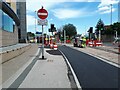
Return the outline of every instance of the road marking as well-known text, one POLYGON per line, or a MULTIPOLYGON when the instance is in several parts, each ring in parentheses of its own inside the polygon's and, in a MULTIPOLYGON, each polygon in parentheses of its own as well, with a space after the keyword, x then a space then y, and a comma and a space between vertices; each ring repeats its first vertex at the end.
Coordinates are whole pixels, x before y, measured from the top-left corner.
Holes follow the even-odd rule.
POLYGON ((70 68, 74 78, 77 86, 79 90, 80 89, 81 90, 82 89, 79 82, 77 77, 71 65, 66 57, 62 52, 63 51, 59 50, 60 51, 67 62, 67 64, 68 64, 70 68))

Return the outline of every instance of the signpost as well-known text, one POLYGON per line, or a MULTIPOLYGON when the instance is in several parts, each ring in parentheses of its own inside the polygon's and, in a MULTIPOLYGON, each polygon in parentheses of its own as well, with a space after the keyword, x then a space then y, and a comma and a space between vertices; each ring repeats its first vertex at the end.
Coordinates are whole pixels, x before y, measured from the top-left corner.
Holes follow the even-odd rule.
POLYGON ((48 16, 48 14, 47 10, 43 9, 43 5, 42 8, 38 10, 37 14, 38 16, 41 20, 38 22, 41 22, 37 25, 42 25, 42 59, 44 59, 44 34, 43 31, 44 33, 43 29, 43 25, 45 25, 45 20, 48 16))

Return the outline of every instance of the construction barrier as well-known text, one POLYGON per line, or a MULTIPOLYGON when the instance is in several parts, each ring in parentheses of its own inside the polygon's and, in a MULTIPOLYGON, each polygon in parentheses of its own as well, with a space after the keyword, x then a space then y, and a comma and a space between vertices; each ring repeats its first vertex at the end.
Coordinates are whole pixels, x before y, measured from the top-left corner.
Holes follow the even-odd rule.
POLYGON ((53 44, 50 44, 50 48, 53 49, 53 44))
POLYGON ((58 46, 55 44, 54 46, 53 44, 53 49, 56 50, 57 50, 58 46))
POLYGON ((101 41, 94 40, 92 41, 87 42, 87 46, 94 47, 98 46, 102 46, 103 45, 101 41))

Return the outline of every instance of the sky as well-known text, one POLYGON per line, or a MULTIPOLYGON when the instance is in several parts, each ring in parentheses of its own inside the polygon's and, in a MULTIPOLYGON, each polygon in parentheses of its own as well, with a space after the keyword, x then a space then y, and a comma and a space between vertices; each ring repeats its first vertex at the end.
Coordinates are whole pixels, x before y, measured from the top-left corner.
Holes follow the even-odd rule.
POLYGON ((76 27, 78 35, 79 34, 83 34, 87 33, 88 29, 91 27, 93 27, 95 30, 95 27, 99 19, 101 19, 104 23, 106 25, 110 25, 111 23, 111 5, 109 4, 112 4, 112 23, 117 22, 118 20, 118 0, 26 0, 27 8, 27 31, 35 33, 37 31, 41 32, 42 31, 42 27, 39 25, 37 25, 37 20, 39 19, 37 15, 37 11, 43 6, 48 12, 48 18, 47 16, 48 24, 47 26, 44 26, 44 32, 47 33, 48 33, 48 29, 50 28, 50 24, 54 24, 57 29, 62 29, 62 26, 66 24, 72 24, 76 27), (35 21, 36 23, 36 30, 35 29, 35 21))

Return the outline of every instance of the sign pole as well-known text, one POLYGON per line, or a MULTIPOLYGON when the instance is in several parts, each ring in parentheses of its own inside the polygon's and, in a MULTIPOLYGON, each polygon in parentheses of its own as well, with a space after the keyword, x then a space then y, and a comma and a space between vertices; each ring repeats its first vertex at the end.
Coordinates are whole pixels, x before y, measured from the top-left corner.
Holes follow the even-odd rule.
POLYGON ((44 59, 44 36, 43 27, 46 23, 48 21, 44 20, 47 18, 48 14, 48 13, 44 8, 43 10, 43 5, 42 8, 38 10, 37 14, 38 16, 41 20, 39 21, 40 23, 41 26, 42 24, 42 59, 44 59))
POLYGON ((43 28, 43 24, 42 26, 42 59, 44 59, 44 37, 43 28))

